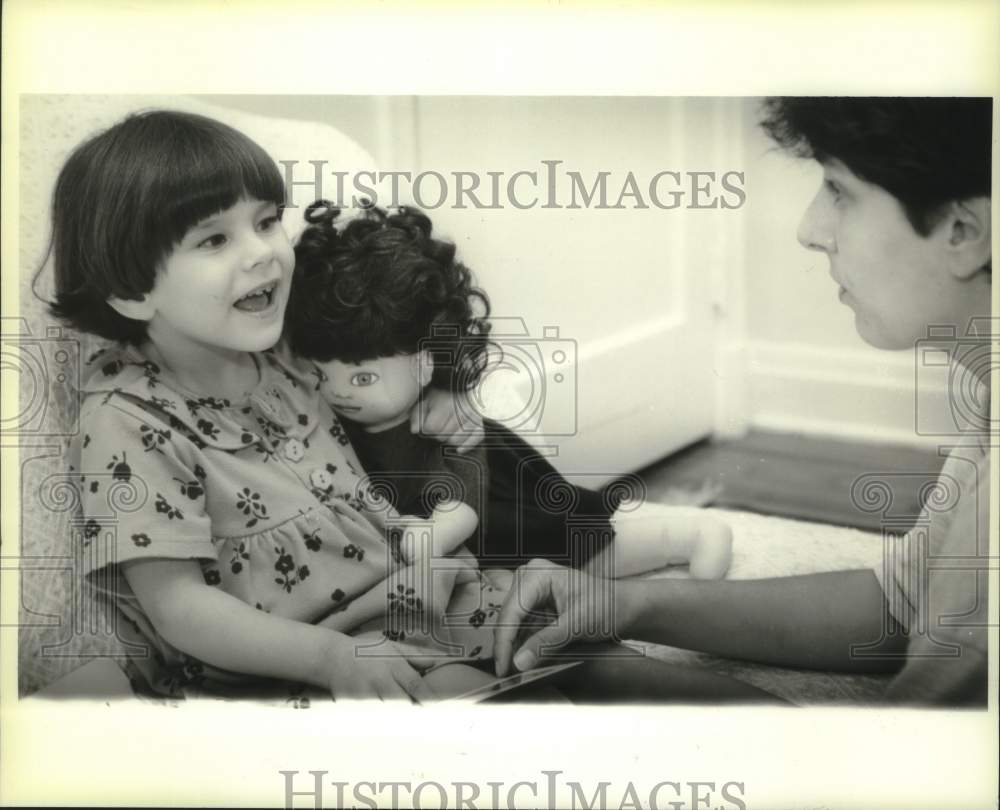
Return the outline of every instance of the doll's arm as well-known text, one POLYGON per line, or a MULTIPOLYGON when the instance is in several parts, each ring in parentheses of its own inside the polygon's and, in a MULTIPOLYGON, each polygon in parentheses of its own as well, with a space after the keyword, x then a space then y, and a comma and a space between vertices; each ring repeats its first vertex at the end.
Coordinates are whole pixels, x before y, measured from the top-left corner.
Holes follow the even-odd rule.
POLYGON ((155 559, 137 560, 122 566, 125 578, 160 635, 178 649, 212 665, 231 671, 303 682, 330 689, 335 697, 433 698, 429 688, 403 655, 365 659, 355 656, 353 639, 330 629, 275 616, 256 609, 224 591, 205 584, 200 566, 193 560, 155 559))
POLYGON ((411 564, 424 557, 442 557, 451 553, 473 534, 478 524, 478 517, 475 511, 466 503, 459 501, 445 501, 438 505, 428 519, 404 517, 405 523, 400 541, 400 550, 405 560, 411 564))
POLYGON ((484 436, 482 417, 474 407, 468 402, 465 394, 448 392, 440 389, 428 388, 423 397, 411 410, 410 423, 412 432, 439 440, 455 447, 463 454, 480 444, 484 436))

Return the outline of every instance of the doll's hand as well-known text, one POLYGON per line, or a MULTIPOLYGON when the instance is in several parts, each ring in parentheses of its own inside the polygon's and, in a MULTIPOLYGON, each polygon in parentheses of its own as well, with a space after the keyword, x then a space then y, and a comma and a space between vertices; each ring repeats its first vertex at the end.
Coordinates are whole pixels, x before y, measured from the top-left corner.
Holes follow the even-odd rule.
POLYGON ((411 432, 435 438, 457 448, 460 453, 464 453, 475 447, 482 441, 484 434, 482 417, 471 405, 464 401, 465 394, 454 394, 438 389, 429 389, 421 401, 412 409, 410 417, 411 432))
POLYGON ((408 700, 414 702, 425 702, 435 699, 435 694, 426 683, 417 668, 409 661, 405 647, 385 639, 378 646, 378 656, 364 656, 361 652, 365 646, 357 639, 338 634, 331 642, 324 660, 323 678, 328 685, 334 700, 374 699, 385 700, 408 700), (399 656, 390 655, 394 650, 399 656))
POLYGON ((388 615, 391 616, 402 610, 412 613, 414 622, 419 624, 419 614, 423 614, 435 624, 440 624, 449 604, 455 587, 475 577, 478 564, 475 557, 461 548, 458 553, 445 557, 419 559, 411 565, 393 571, 387 578, 385 583, 388 615))

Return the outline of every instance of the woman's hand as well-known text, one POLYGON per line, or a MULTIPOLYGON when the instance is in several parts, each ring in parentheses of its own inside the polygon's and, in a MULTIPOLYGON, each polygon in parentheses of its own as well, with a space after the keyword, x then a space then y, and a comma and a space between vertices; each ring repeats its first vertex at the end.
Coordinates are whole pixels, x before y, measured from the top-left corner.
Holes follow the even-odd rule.
POLYGON ((435 438, 457 448, 460 453, 465 453, 480 444, 484 435, 482 417, 471 404, 465 401, 465 395, 458 393, 454 394, 438 389, 429 388, 422 399, 413 408, 410 415, 411 432, 435 438))
POLYGON ((335 700, 371 699, 388 700, 408 700, 419 703, 433 700, 436 696, 409 658, 408 652, 404 646, 383 638, 377 645, 365 644, 358 639, 337 634, 331 641, 324 659, 324 666, 321 680, 328 686, 335 700), (364 655, 364 650, 377 648, 377 654, 364 655))
POLYGON ((617 629, 628 625, 628 617, 621 614, 629 603, 621 597, 628 586, 615 580, 592 577, 576 569, 566 568, 545 560, 536 559, 517 570, 511 589, 501 610, 495 630, 494 652, 497 676, 504 676, 510 672, 512 666, 521 671, 535 667, 547 653, 573 642, 618 640, 617 629), (531 634, 531 628, 540 624, 545 626, 531 634), (523 643, 517 643, 527 635, 523 643))

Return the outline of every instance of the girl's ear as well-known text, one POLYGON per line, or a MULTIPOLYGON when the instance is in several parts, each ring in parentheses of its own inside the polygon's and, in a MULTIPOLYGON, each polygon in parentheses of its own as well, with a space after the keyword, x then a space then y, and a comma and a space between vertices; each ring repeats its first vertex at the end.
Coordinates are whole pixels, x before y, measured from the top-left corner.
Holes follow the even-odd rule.
POLYGON ((945 220, 948 228, 946 249, 949 256, 951 273, 957 278, 968 279, 991 264, 991 205, 989 197, 978 197, 967 200, 953 202, 945 220))
POLYGON ((107 299, 107 303, 121 315, 134 320, 147 321, 151 320, 155 312, 155 308, 149 295, 145 295, 136 300, 124 299, 112 296, 107 299))
POLYGON ((413 355, 414 368, 414 372, 418 379, 421 387, 425 387, 430 383, 434 370, 434 361, 430 352, 426 350, 422 350, 413 355))

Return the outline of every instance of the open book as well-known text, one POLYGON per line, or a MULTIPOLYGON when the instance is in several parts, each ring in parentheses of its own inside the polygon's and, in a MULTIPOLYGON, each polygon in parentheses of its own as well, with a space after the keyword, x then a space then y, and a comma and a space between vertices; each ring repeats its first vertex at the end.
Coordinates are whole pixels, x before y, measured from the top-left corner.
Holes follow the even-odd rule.
POLYGON ((540 667, 506 676, 497 678, 492 682, 476 688, 470 691, 441 702, 482 702, 532 683, 549 678, 558 673, 583 663, 583 661, 579 660, 550 666, 540 667))

